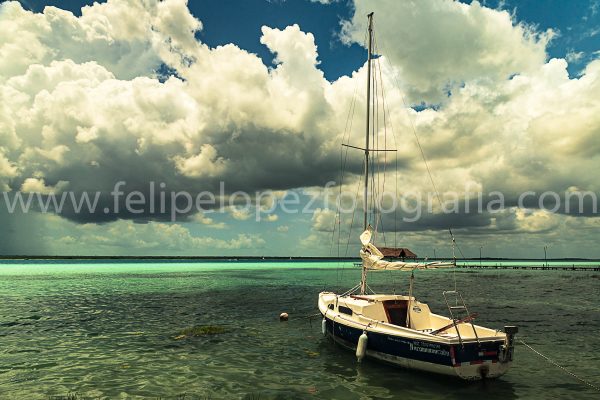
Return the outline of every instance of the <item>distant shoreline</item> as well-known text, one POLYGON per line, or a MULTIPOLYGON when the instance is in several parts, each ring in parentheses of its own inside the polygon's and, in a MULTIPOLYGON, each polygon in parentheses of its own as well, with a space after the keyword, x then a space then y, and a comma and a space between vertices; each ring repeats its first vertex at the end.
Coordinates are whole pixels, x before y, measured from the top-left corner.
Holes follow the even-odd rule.
MULTIPOLYGON (((0 255, 0 260, 169 260, 228 261, 300 261, 359 261, 359 257, 328 257, 306 256, 87 256, 83 255, 67 256, 62 255, 58 256, 44 255, 0 255)), ((536 258, 495 258, 485 257, 481 258, 475 257, 473 258, 461 258, 456 261, 512 261, 543 262, 547 260, 536 258)), ((547 262, 565 262, 569 261, 580 262, 591 262, 600 261, 600 259, 576 258, 548 258, 547 262)), ((440 257, 434 260, 444 260, 449 258, 440 257)), ((425 259, 420 258, 416 261, 422 261, 425 259)))
POLYGON ((302 260, 308 260, 355 261, 360 259, 357 257, 313 257, 267 256, 177 256, 33 256, 11 255, 0 255, 0 260, 196 260, 203 261, 207 260, 228 261, 239 261, 243 260, 260 261, 266 261, 273 260, 277 261, 302 260))

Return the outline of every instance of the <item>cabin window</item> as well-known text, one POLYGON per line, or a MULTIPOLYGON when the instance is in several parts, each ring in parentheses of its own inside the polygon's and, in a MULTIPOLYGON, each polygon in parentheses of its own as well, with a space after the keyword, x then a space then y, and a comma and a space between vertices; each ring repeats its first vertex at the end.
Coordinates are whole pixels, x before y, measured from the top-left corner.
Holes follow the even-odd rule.
POLYGON ((341 306, 340 304, 339 308, 338 306, 339 312, 349 315, 351 315, 353 314, 352 309, 348 308, 350 307, 341 306))
POLYGON ((334 305, 332 303, 328 305, 328 309, 333 310, 334 309, 334 305))

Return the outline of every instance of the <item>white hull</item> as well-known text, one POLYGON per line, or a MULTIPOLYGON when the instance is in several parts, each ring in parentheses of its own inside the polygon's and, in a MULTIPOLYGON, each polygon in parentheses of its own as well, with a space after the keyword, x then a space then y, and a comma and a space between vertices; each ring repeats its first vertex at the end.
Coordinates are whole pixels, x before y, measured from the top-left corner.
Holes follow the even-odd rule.
POLYGON ((507 336, 503 333, 478 326, 474 327, 480 336, 469 335, 469 327, 464 325, 457 328, 462 331, 461 340, 458 335, 446 332, 440 335, 431 333, 450 319, 430 313, 427 305, 405 296, 389 295, 354 296, 338 296, 332 293, 324 292, 319 295, 319 308, 324 318, 324 333, 338 343, 350 349, 356 350, 359 336, 363 333, 367 334, 366 356, 400 367, 457 377, 467 380, 478 380, 486 378, 496 378, 504 374, 510 368, 512 353, 509 358, 506 353, 507 336), (408 326, 394 325, 385 319, 390 317, 384 306, 388 302, 400 302, 409 300, 413 310, 412 322, 409 315, 408 326), (426 328, 423 323, 430 324, 426 328))
MULTIPOLYGON (((503 363, 488 361, 483 362, 482 364, 472 365, 448 366, 396 356, 377 351, 367 350, 365 355, 369 358, 384 362, 398 367, 403 368, 456 377, 466 380, 472 380, 491 379, 499 377, 506 373, 510 367, 511 363, 503 363), (482 374, 482 368, 487 372, 482 374)), ((356 345, 332 335, 327 335, 337 343, 349 349, 355 351, 356 345)))

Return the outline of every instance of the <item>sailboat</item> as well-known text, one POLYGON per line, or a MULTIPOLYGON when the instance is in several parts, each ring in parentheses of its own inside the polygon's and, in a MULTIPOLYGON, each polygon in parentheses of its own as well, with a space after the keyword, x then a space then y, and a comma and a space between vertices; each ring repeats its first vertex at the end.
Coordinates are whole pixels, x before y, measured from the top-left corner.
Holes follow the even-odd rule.
POLYGON ((368 17, 367 102, 367 130, 364 151, 365 159, 363 232, 360 236, 361 248, 360 252, 362 273, 360 283, 345 293, 320 292, 317 305, 322 316, 322 333, 336 343, 355 351, 359 362, 365 357, 383 361, 398 366, 410 369, 453 376, 468 380, 476 380, 499 377, 509 369, 513 360, 516 326, 504 326, 504 332, 473 324, 477 314, 470 313, 462 295, 457 289, 442 292, 451 317, 434 314, 425 302, 419 301, 413 296, 414 270, 423 270, 456 267, 456 259, 452 262, 420 262, 387 261, 373 242, 374 231, 368 220, 369 155, 374 149, 370 150, 370 107, 373 34, 373 12, 368 17), (366 284, 369 272, 383 270, 411 271, 408 295, 388 294, 374 294, 366 284))

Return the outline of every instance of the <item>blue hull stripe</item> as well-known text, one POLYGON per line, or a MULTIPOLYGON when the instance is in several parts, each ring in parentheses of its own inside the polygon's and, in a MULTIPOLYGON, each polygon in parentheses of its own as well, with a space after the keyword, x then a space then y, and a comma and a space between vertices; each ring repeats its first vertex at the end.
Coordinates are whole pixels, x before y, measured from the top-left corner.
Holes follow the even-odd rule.
MULTIPOLYGON (((450 352, 452 346, 435 342, 377 333, 369 331, 367 349, 394 356, 448 366, 454 366, 450 352)), ((454 355, 456 364, 484 361, 498 361, 499 348, 505 341, 483 341, 479 343, 464 343, 464 349, 459 345, 454 345, 454 355)), ((350 327, 326 318, 326 329, 329 334, 356 345, 363 330, 350 327)))

